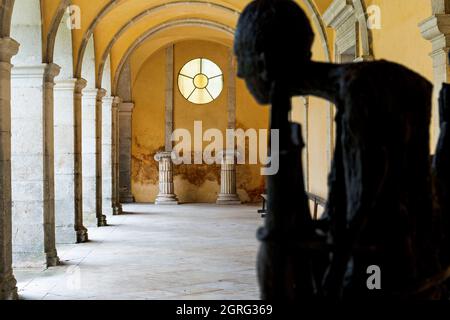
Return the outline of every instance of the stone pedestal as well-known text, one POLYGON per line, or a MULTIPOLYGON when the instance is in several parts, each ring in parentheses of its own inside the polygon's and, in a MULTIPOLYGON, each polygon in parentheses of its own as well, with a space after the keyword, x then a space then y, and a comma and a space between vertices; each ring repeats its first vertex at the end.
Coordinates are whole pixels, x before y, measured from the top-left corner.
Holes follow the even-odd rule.
POLYGON ((131 159, 132 137, 132 115, 134 104, 132 103, 119 103, 119 130, 120 134, 119 143, 119 157, 120 155, 119 164, 119 179, 120 201, 122 203, 134 203, 134 198, 131 192, 131 159))
POLYGON ((113 101, 112 108, 112 157, 113 167, 112 165, 113 173, 112 190, 113 194, 112 203, 113 215, 119 215, 123 213, 122 207, 120 201, 119 178, 119 105, 121 101, 119 97, 115 97, 113 101))
POLYGON ((219 155, 221 162, 221 191, 219 195, 218 194, 217 204, 222 205, 235 205, 242 204, 236 191, 236 152, 233 150, 228 151, 221 152, 219 155))
POLYGON ((74 199, 75 193, 75 148, 74 95, 76 83, 76 79, 58 80, 54 88, 54 102, 55 108, 54 113, 55 135, 55 207, 56 229, 56 242, 59 244, 69 244, 77 242, 77 236, 75 228, 75 203, 74 199))
POLYGON ((16 281, 13 275, 12 266, 12 237, 11 206, 12 202, 11 195, 11 104, 10 106, 11 96, 10 88, 11 82, 11 70, 12 66, 10 62, 13 55, 17 54, 19 46, 17 42, 9 38, 1 38, 0 41, 0 300, 10 300, 18 298, 17 294, 16 281))
POLYGON ((154 158, 159 164, 159 193, 155 201, 155 204, 160 205, 177 205, 178 201, 177 197, 174 192, 173 171, 172 152, 161 152, 156 154, 154 158))
POLYGON ((53 64, 41 64, 37 65, 17 65, 12 70, 12 170, 13 226, 14 239, 13 243, 14 265, 23 267, 47 265, 53 266, 59 263, 56 251, 55 229, 54 194, 54 177, 53 102, 53 79, 59 72, 59 67, 53 64))
POLYGON ((75 181, 74 185, 75 191, 75 228, 77 236, 77 243, 88 242, 88 234, 87 230, 84 226, 83 215, 83 182, 82 173, 83 175, 82 158, 82 90, 86 87, 87 83, 85 79, 77 79, 76 84, 74 98, 74 125, 75 137, 74 141, 75 153, 75 181))

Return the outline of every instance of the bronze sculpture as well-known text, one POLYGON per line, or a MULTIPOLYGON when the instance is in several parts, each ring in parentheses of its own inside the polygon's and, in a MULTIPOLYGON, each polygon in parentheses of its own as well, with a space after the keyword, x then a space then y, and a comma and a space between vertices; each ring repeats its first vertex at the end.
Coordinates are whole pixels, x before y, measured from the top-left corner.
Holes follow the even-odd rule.
MULTIPOLYGON (((447 169, 442 163, 448 161, 447 134, 443 133, 434 171, 441 195, 433 202, 433 194, 429 145, 429 130, 431 114, 432 85, 424 78, 403 66, 383 60, 341 65, 311 61, 311 51, 314 35, 307 17, 300 7, 291 0, 255 0, 249 4, 240 17, 236 33, 235 52, 238 62, 238 76, 245 79, 249 90, 260 104, 271 104, 271 129, 280 129, 280 172, 267 178, 269 216, 264 227, 257 233, 261 243, 258 261, 258 271, 262 298, 295 300, 320 298, 347 299, 370 297, 389 298, 443 298, 448 295, 444 281, 448 276, 447 267, 449 260, 444 258, 442 240, 448 232, 445 224, 439 229, 439 221, 446 221, 445 207, 436 210, 436 203, 448 196, 447 169), (312 95, 331 101, 337 108, 336 124, 337 130, 336 148, 330 177, 328 204, 324 218, 318 222, 312 221, 304 188, 300 154, 303 144, 299 126, 288 123, 291 96, 312 95), (382 290, 367 290, 367 268, 372 265, 379 266, 382 272, 382 290)), ((447 124, 448 113, 441 120, 447 124)))

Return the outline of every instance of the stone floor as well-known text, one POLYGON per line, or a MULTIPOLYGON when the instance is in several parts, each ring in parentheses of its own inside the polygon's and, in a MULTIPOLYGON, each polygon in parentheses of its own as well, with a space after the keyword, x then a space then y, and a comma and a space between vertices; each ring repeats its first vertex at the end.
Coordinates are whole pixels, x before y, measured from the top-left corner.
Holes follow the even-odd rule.
POLYGON ((15 270, 21 299, 48 299, 52 300, 69 299, 104 299, 108 300, 125 299, 164 299, 185 300, 222 299, 227 300, 258 299, 258 291, 255 267, 258 244, 255 235, 257 228, 263 222, 256 212, 258 208, 253 206, 241 206, 221 207, 213 205, 184 205, 173 207, 134 204, 124 206, 125 215, 112 217, 108 217, 109 227, 101 228, 93 228, 89 230, 90 242, 85 244, 59 246, 58 250, 63 265, 45 270, 15 270))

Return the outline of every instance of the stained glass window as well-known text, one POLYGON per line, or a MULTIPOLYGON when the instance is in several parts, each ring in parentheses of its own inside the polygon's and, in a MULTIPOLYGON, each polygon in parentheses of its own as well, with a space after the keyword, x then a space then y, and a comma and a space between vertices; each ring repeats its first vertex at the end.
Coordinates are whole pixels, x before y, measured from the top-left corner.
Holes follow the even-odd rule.
POLYGON ((218 98, 223 89, 223 74, 220 68, 213 62, 204 58, 199 58, 190 61, 184 65, 179 74, 178 79, 178 86, 181 93, 187 100, 195 104, 206 104, 211 102, 218 98))

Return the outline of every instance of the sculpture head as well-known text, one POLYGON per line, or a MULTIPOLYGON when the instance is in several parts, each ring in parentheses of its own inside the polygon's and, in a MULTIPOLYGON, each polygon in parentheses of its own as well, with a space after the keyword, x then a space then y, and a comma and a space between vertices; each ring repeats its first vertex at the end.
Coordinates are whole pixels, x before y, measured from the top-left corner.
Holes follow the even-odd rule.
POLYGON ((255 0, 250 3, 241 14, 236 31, 234 49, 238 62, 238 77, 245 79, 248 89, 259 103, 266 104, 270 102, 271 89, 276 80, 289 81, 295 78, 297 72, 302 70, 302 65, 308 64, 311 60, 311 51, 314 35, 309 21, 303 10, 293 0, 255 0))

